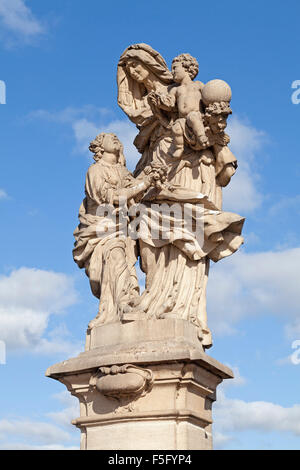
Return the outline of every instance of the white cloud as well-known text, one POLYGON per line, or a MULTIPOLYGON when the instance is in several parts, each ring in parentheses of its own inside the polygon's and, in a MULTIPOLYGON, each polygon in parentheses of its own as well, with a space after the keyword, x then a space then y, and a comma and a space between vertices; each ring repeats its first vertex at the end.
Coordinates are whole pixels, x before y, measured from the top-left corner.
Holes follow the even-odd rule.
POLYGON ((118 136, 119 140, 123 143, 124 147, 124 152, 126 159, 126 164, 129 170, 132 171, 136 168, 135 167, 141 156, 133 144, 134 139, 137 134, 137 130, 134 125, 129 122, 120 120, 115 120, 110 122, 107 126, 102 128, 100 132, 114 133, 118 136))
POLYGON ((225 388, 232 387, 237 387, 245 385, 246 381, 245 377, 241 376, 239 369, 237 366, 233 366, 229 364, 225 364, 233 371, 234 377, 235 378, 223 381, 221 386, 224 391, 225 388))
POLYGON ((235 439, 231 436, 230 436, 218 431, 214 431, 213 434, 213 448, 217 450, 220 450, 226 448, 226 445, 234 440, 235 439))
POLYGON ((286 330, 291 337, 300 332, 299 312, 300 298, 299 280, 300 248, 295 248, 282 251, 272 251, 247 254, 240 252, 229 258, 214 265, 211 271, 210 280, 208 284, 208 316, 211 329, 217 334, 229 334, 234 332, 235 325, 243 317, 268 313, 279 315, 286 323, 286 330))
POLYGON ((79 445, 77 446, 65 446, 60 444, 42 445, 33 445, 29 444, 13 443, 7 442, 9 443, 0 443, 0 449, 3 450, 80 450, 79 445))
MULTIPOLYGON (((57 411, 49 413, 48 412, 48 416, 52 418, 58 425, 67 427, 72 426, 71 423, 73 419, 78 418, 79 414, 80 414, 79 410, 79 406, 78 399, 73 397, 76 402, 73 403, 69 406, 61 411, 57 411)), ((71 394, 68 391, 69 395, 71 394)))
POLYGON ((279 215, 282 211, 289 213, 292 211, 294 215, 299 215, 300 213, 300 195, 296 195, 296 196, 287 197, 283 197, 270 208, 269 213, 271 216, 275 216, 279 215))
POLYGON ((222 391, 218 391, 218 399, 214 406, 214 423, 216 435, 222 437, 215 443, 220 447, 225 447, 223 446, 234 437, 227 434, 231 432, 239 432, 251 430, 266 432, 272 432, 277 431, 290 433, 300 437, 300 405, 296 404, 291 407, 284 407, 280 405, 269 402, 262 401, 246 402, 242 400, 227 398, 222 391))
POLYGON ((78 346, 66 340, 66 335, 62 332, 53 331, 51 335, 47 331, 49 317, 54 314, 58 314, 77 301, 77 298, 72 279, 64 274, 23 267, 13 271, 7 276, 0 276, 0 330, 1 340, 4 341, 8 350, 28 350, 39 353, 64 352, 77 351, 78 346))
POLYGON ((261 149, 265 139, 265 134, 244 122, 241 121, 238 117, 234 116, 229 123, 227 131, 231 139, 230 147, 238 160, 238 168, 229 185, 223 190, 224 202, 224 208, 236 212, 250 212, 260 206, 263 196, 258 188, 259 176, 253 168, 255 165, 256 155, 261 149))
POLYGON ((237 116, 233 116, 229 121, 227 129, 231 139, 230 145, 234 153, 241 154, 240 160, 249 160, 253 159, 255 152, 261 149, 262 144, 266 137, 265 133, 256 129, 252 126, 243 121, 237 116))
MULTIPOLYGON (((228 132, 231 137, 231 148, 238 158, 239 163, 239 167, 237 172, 232 179, 228 187, 224 189, 224 206, 227 210, 242 211, 252 211, 260 205, 263 197, 257 187, 259 177, 252 169, 255 158, 255 153, 261 149, 265 137, 264 133, 242 122, 236 117, 234 117, 228 127, 228 132)), ((100 132, 111 132, 116 133, 123 144, 128 168, 132 171, 141 157, 133 144, 134 139, 137 134, 137 130, 135 126, 127 120, 114 120, 107 124, 102 126, 92 120, 83 117, 82 119, 74 120, 72 125, 77 145, 77 149, 82 153, 87 153, 89 142, 100 132)))
POLYGON ((77 152, 91 156, 91 155, 88 149, 90 143, 100 132, 109 133, 115 133, 124 146, 124 152, 126 159, 126 164, 129 170, 133 171, 141 156, 133 144, 134 139, 137 133, 137 129, 129 122, 120 120, 113 120, 107 124, 96 123, 85 118, 81 118, 73 121, 71 125, 73 130, 76 143, 76 150, 77 152))
POLYGON ((98 108, 91 105, 87 105, 79 108, 68 107, 60 111, 55 112, 51 112, 44 110, 38 110, 30 113, 29 118, 40 119, 44 119, 53 122, 69 125, 72 129, 75 140, 75 152, 88 156, 92 158, 91 154, 88 149, 90 143, 100 132, 111 133, 115 133, 124 145, 124 152, 126 159, 127 166, 132 172, 140 158, 140 155, 133 144, 134 139, 138 132, 135 126, 127 120, 116 119, 108 121, 111 112, 105 108, 98 108))
POLYGON ((261 239, 255 234, 257 233, 251 232, 243 232, 243 235, 245 239, 245 244, 246 242, 247 247, 249 247, 249 245, 256 245, 260 243, 261 241, 261 239))
POLYGON ((97 120, 104 116, 108 116, 111 114, 109 110, 105 108, 97 107, 93 105, 86 105, 79 108, 74 107, 70 106, 63 109, 59 111, 51 111, 40 109, 32 112, 28 114, 28 119, 42 119, 47 120, 52 122, 56 122, 64 124, 71 124, 75 121, 85 118, 91 121, 93 120, 97 120))
POLYGON ((71 424, 71 420, 79 416, 79 404, 78 399, 72 396, 67 390, 53 396, 65 407, 60 411, 47 414, 47 419, 50 418, 55 424, 46 420, 32 420, 24 417, 17 419, 4 419, 0 420, 0 449, 28 450, 32 449, 41 450, 74 450, 79 449, 80 434, 76 428, 71 424))
POLYGON ((293 356, 291 353, 290 355, 280 359, 276 360, 275 364, 279 366, 294 365, 293 362, 293 356))
MULTIPOLYGON (((80 108, 68 107, 62 110, 55 112, 51 112, 44 110, 38 110, 30 113, 29 118, 43 119, 71 126, 75 140, 75 150, 79 153, 91 156, 88 150, 90 141, 100 132, 115 133, 123 144, 127 165, 130 171, 133 171, 141 156, 133 144, 133 142, 138 132, 135 126, 128 120, 122 120, 118 119, 107 121, 111 111, 105 108, 98 108, 91 105, 87 105, 80 108)), ((239 162, 239 167, 237 172, 232 179, 228 187, 224 189, 224 205, 227 210, 242 211, 252 211, 260 205, 262 200, 262 195, 257 188, 256 184, 259 179, 258 175, 254 173, 252 168, 256 152, 261 149, 265 137, 264 133, 243 122, 235 116, 230 122, 228 129, 231 139, 230 147, 237 157, 239 162)))
POLYGON ((2 25, 9 31, 20 37, 24 40, 28 40, 43 33, 44 32, 44 28, 40 21, 35 17, 29 7, 26 5, 24 0, 0 0, 0 17, 2 25))
POLYGON ((5 450, 79 450, 79 434, 71 424, 69 425, 69 429, 63 429, 59 426, 45 421, 39 421, 23 418, 19 419, 4 419, 0 420, 0 449, 5 450), (78 441, 78 445, 76 445, 76 441, 78 441))
POLYGON ((36 310, 51 310, 55 313, 58 313, 76 301, 76 295, 73 286, 72 280, 65 274, 31 268, 22 267, 22 268, 12 271, 9 276, 0 276, 0 291, 1 307, 7 307, 11 306, 15 307, 30 308, 36 310))
POLYGON ((47 333, 47 338, 41 337, 37 344, 32 348, 32 352, 40 354, 52 355, 55 354, 66 355, 74 357, 76 356, 84 350, 84 341, 79 341, 73 339, 71 334, 67 328, 64 324, 61 324, 56 327, 47 333))
POLYGON ((60 443, 69 441, 71 439, 69 433, 50 423, 44 422, 35 421, 27 420, 12 420, 2 419, 0 422, 0 440, 7 439, 10 435, 14 438, 19 436, 31 442, 34 440, 38 443, 49 444, 56 442, 60 443))
POLYGON ((5 190, 4 190, 0 188, 0 200, 3 199, 7 199, 8 197, 8 196, 5 190))
POLYGON ((72 420, 78 417, 80 413, 79 406, 79 402, 77 398, 71 395, 69 391, 64 391, 54 396, 59 400, 61 404, 66 407, 60 411, 48 413, 48 416, 52 418, 57 424, 65 427, 70 428, 72 420))

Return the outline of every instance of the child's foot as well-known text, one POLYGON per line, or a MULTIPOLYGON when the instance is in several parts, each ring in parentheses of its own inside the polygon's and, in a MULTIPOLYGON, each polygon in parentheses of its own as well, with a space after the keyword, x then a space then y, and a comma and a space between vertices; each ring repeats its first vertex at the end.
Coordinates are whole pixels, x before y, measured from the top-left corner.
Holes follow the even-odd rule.
POLYGON ((201 135, 203 136, 198 137, 198 140, 202 147, 206 148, 207 147, 209 142, 208 143, 208 139, 205 135, 201 135))

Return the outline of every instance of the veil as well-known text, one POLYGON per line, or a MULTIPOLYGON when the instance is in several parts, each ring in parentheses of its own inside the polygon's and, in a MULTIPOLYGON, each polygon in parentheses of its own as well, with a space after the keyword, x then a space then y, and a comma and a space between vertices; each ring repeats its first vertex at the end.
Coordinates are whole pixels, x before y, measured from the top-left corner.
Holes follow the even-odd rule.
POLYGON ((141 43, 129 46, 123 53, 120 58, 118 65, 117 75, 118 93, 118 103, 129 118, 133 122, 139 127, 143 126, 148 123, 153 116, 152 111, 146 99, 147 91, 143 84, 139 83, 132 78, 126 68, 126 65, 129 59, 137 60, 149 69, 156 77, 159 82, 165 86, 173 82, 173 77, 167 66, 166 62, 160 54, 147 44, 141 43))

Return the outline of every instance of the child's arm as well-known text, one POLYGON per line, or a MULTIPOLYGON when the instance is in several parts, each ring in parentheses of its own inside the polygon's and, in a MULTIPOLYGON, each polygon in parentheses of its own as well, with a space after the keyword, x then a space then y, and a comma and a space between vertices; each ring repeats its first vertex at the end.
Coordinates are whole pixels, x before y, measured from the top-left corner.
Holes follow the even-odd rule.
POLYGON ((176 106, 176 93, 177 87, 175 86, 170 89, 168 93, 163 93, 151 92, 148 96, 149 101, 155 106, 163 110, 167 111, 171 111, 175 110, 176 106))

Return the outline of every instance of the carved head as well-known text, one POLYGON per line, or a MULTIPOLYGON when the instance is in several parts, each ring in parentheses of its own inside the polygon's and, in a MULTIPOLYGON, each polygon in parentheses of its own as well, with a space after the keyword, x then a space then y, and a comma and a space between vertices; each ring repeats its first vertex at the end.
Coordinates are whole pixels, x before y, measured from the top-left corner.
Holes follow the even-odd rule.
POLYGON ((139 83, 143 83, 148 77, 150 73, 149 69, 140 61, 136 59, 133 58, 128 60, 126 64, 126 68, 129 73, 131 77, 139 83))
MULTIPOLYGON (((142 74, 144 80, 146 74, 152 73, 158 80, 165 84, 168 84, 172 82, 172 76, 163 57, 149 45, 142 43, 134 44, 128 47, 123 53, 120 58, 118 66, 118 75, 121 71, 120 69, 126 70, 134 80, 139 82, 142 74), (135 70, 137 79, 134 76, 135 70)), ((118 77, 118 82, 124 79, 122 72, 120 77, 118 77)))
POLYGON ((120 58, 118 65, 117 79, 118 87, 118 104, 135 124, 139 126, 144 124, 145 120, 145 106, 149 117, 153 114, 148 101, 143 102, 143 106, 141 106, 141 102, 147 94, 153 83, 153 89, 157 87, 165 87, 173 82, 172 75, 168 68, 166 63, 162 56, 150 46, 142 43, 129 46, 123 53, 120 58), (146 81, 148 89, 145 87, 146 81), (141 112, 137 112, 140 108, 141 112))
POLYGON ((100 160, 105 152, 114 154, 118 156, 118 162, 125 166, 125 159, 123 153, 123 146, 116 135, 112 133, 101 133, 90 143, 89 150, 94 154, 93 157, 96 162, 100 160))
POLYGON ((204 119, 206 124, 210 127, 212 134, 218 134, 224 131, 227 125, 227 119, 230 114, 232 114, 232 111, 230 107, 228 102, 221 101, 223 102, 218 102, 212 103, 206 107, 204 119))
POLYGON ((192 80, 197 76, 199 70, 199 66, 197 60, 189 54, 185 53, 178 56, 173 59, 172 64, 172 69, 173 77, 175 82, 181 82, 187 72, 192 80))

